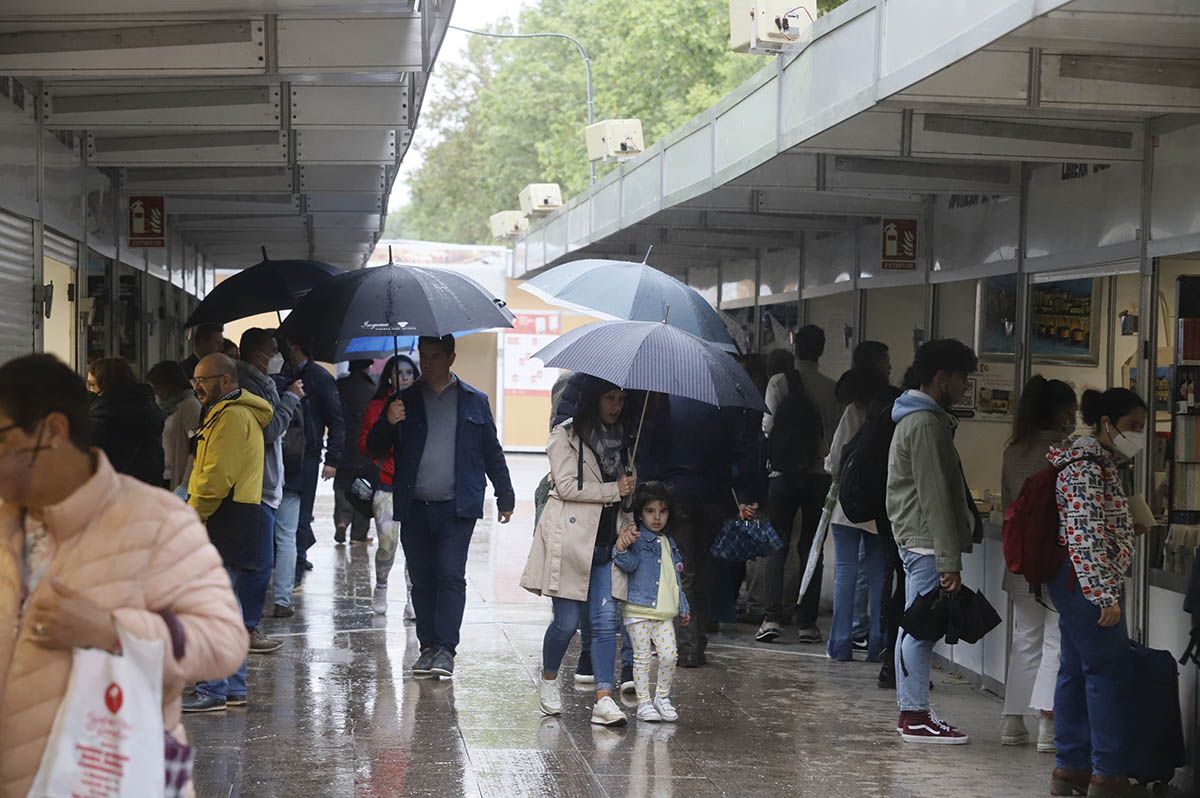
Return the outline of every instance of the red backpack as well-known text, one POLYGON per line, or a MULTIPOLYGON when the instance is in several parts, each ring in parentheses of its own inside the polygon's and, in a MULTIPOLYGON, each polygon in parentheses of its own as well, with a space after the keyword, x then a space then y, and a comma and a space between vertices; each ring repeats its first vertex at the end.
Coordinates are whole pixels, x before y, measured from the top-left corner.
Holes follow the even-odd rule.
POLYGON ((1067 555, 1066 548, 1059 544, 1060 518, 1056 495, 1058 474, 1068 465, 1091 458, 1079 458, 1058 466, 1050 465, 1026 479, 1017 498, 1005 511, 1002 535, 1005 560, 1009 571, 1022 576, 1032 585, 1040 585, 1052 582, 1060 571, 1067 555))

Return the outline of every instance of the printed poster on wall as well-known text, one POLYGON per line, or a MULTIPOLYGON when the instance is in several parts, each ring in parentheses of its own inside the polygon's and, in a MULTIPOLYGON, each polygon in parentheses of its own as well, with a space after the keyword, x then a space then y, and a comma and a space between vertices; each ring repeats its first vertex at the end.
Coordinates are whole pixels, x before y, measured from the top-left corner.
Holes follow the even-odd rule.
POLYGON ((1010 363, 1001 363, 981 361, 977 372, 969 377, 967 390, 962 400, 950 409, 954 415, 963 419, 987 419, 1008 421, 1015 410, 1013 403, 1014 366, 1010 363))
POLYGON ((541 361, 533 358, 534 353, 553 342, 560 334, 560 314, 556 311, 517 311, 513 328, 504 334, 503 376, 503 390, 508 395, 550 396, 552 388, 558 376, 558 370, 543 367, 541 361))

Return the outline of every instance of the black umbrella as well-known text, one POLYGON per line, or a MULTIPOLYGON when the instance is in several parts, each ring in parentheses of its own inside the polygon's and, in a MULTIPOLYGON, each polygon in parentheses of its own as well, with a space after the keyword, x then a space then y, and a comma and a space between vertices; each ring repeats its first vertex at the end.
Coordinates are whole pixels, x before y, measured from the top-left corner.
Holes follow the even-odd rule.
POLYGON ((964 586, 952 593, 937 588, 916 598, 902 618, 901 625, 906 634, 927 641, 936 641, 945 638, 947 645, 954 645, 961 641, 970 644, 977 642, 1001 622, 999 615, 983 595, 964 586))
POLYGON ((222 281, 201 302, 185 323, 186 328, 205 323, 223 323, 262 313, 294 308, 314 287, 341 273, 339 268, 323 262, 304 260, 269 260, 264 246, 263 261, 222 281))
POLYGON ((392 338, 398 348, 402 339, 413 336, 440 336, 511 326, 515 317, 477 281, 456 272, 433 268, 389 264, 345 273, 333 278, 297 305, 280 328, 289 339, 308 342, 313 359, 333 362, 343 359, 352 341, 365 338, 392 338))

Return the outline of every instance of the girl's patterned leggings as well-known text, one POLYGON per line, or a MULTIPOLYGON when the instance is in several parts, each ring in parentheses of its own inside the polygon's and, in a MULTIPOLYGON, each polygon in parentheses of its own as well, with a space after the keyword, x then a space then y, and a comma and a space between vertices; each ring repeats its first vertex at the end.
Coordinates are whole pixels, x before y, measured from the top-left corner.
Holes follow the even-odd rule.
POLYGON ((652 655, 652 647, 658 651, 659 668, 657 686, 657 698, 669 697, 676 668, 677 648, 674 620, 627 619, 625 627, 626 633, 633 647, 633 670, 636 693, 639 704, 650 702, 652 698, 650 691, 650 671, 652 655))

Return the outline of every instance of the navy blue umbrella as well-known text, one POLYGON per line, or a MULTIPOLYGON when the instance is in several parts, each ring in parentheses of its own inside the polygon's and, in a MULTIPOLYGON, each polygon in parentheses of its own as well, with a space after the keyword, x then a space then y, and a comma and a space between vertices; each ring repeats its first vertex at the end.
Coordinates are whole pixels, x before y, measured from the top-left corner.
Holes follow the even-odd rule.
MULTIPOLYGON (((388 264, 347 272, 332 279, 299 303, 279 329, 290 340, 307 342, 313 359, 330 362, 346 359, 358 338, 391 339, 397 352, 403 340, 415 336, 441 336, 511 326, 514 316, 479 283, 462 274, 442 269, 388 264)), ((357 357, 369 357, 368 350, 355 353, 357 357)))
POLYGON ((729 352, 736 352, 737 348, 718 312, 695 290, 673 277, 644 263, 611 260, 585 259, 564 264, 537 276, 521 285, 522 289, 552 304, 611 319, 657 322, 667 319, 670 325, 686 331, 729 352))
POLYGON ((323 262, 304 260, 270 260, 263 247, 263 261, 223 280, 200 303, 185 323, 185 328, 205 323, 223 323, 263 313, 294 308, 316 286, 343 272, 339 268, 323 262))

